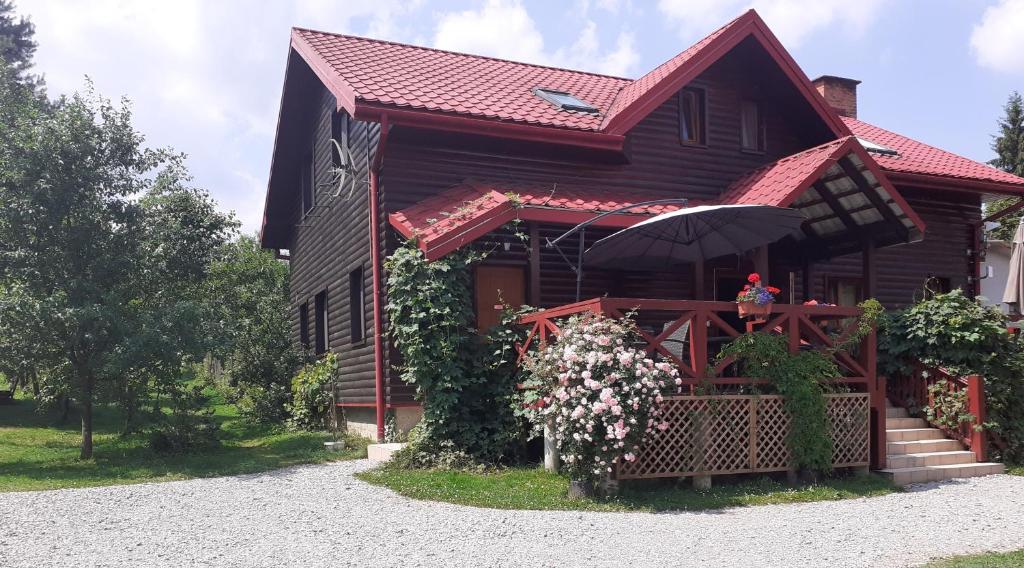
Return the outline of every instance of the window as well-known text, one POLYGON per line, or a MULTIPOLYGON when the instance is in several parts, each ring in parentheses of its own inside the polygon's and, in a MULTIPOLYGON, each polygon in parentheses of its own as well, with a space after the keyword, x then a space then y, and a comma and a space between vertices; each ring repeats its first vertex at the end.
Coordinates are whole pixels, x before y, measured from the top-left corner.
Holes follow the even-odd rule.
POLYGON ((363 269, 360 267, 350 272, 349 279, 349 302, 350 312, 351 342, 356 343, 364 340, 365 328, 365 302, 363 269))
POLYGON ((858 142, 869 152, 882 155, 891 156, 898 156, 899 154, 896 150, 860 137, 857 137, 858 142))
POLYGON ((310 345, 309 323, 308 312, 309 307, 307 301, 299 306, 299 326, 300 342, 303 348, 308 349, 310 345))
POLYGON ((761 120, 759 104, 753 101, 743 101, 741 105, 741 146, 744 150, 761 152, 765 151, 765 140, 763 124, 761 120))
POLYGON ((561 110, 575 111, 589 113, 598 113, 597 108, 582 100, 566 92, 540 88, 535 88, 534 94, 551 103, 561 110))
POLYGON ((300 167, 300 179, 302 206, 303 215, 307 214, 314 208, 315 202, 313 160, 312 154, 308 154, 304 159, 300 167))
POLYGON ((705 91, 701 89, 687 88, 680 91, 680 139, 683 144, 696 145, 706 145, 706 134, 705 91))
MULTIPOLYGON (((332 139, 344 150, 348 149, 349 139, 349 117, 347 113, 343 111, 336 111, 332 123, 332 139)), ((338 168, 344 166, 342 155, 332 146, 331 151, 333 167, 338 168)))
POLYGON ((328 318, 327 293, 325 289, 315 296, 315 353, 319 355, 327 352, 328 348, 328 318))

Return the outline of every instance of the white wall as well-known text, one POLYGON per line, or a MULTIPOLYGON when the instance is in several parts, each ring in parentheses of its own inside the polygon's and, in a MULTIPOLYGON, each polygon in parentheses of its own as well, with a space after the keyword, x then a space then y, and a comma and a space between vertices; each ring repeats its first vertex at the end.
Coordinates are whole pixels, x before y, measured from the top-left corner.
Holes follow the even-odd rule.
POLYGON ((984 299, 984 304, 999 307, 1004 313, 1008 313, 1008 307, 1002 301, 1008 274, 1010 251, 1009 245, 1002 241, 990 241, 985 263, 982 268, 982 274, 985 274, 986 266, 991 266, 993 271, 993 277, 981 279, 981 295, 984 299))

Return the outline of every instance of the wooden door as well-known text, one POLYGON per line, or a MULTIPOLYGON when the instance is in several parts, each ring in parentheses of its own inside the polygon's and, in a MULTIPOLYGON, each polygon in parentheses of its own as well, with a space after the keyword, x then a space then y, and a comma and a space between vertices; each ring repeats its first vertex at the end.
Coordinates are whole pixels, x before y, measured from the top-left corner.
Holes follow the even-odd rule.
POLYGON ((482 333, 500 322, 500 317, 503 305, 518 307, 525 303, 525 293, 526 271, 524 267, 510 266, 477 266, 475 273, 475 308, 477 319, 477 327, 482 333))

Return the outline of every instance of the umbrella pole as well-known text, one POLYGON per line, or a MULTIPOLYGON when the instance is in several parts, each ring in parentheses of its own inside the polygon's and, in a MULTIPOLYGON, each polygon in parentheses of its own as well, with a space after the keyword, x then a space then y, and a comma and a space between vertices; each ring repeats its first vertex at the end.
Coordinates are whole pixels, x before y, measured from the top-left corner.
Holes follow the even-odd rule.
POLYGON ((585 237, 586 227, 580 229, 580 235, 578 247, 578 255, 576 271, 576 290, 575 299, 577 303, 581 300, 581 286, 583 275, 583 261, 585 249, 585 237))

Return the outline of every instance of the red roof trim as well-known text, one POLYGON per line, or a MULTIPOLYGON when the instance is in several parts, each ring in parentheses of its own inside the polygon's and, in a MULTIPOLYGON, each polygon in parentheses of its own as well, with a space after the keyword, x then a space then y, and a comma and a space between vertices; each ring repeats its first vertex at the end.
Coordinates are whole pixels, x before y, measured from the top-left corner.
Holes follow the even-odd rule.
POLYGON ((1017 196, 1024 195, 1024 186, 1009 183, 981 180, 943 175, 932 175, 901 171, 887 170, 888 177, 903 184, 925 188, 949 191, 966 191, 972 193, 985 193, 1011 195, 1017 196))
MULTIPOLYGON (((713 33, 709 43, 692 54, 665 78, 659 81, 626 107, 609 115, 602 126, 602 131, 612 134, 624 134, 676 92, 717 61, 748 36, 753 36, 765 49, 837 137, 851 135, 850 130, 813 87, 807 77, 756 12, 752 8, 729 24, 713 33)), ((620 98, 629 87, 619 93, 620 98)), ((685 52, 676 57, 684 56, 685 52)))
POLYGON ((367 103, 357 103, 354 117, 359 120, 370 121, 379 121, 381 115, 386 114, 392 124, 462 133, 501 137, 536 142, 562 144, 608 151, 621 151, 625 141, 625 136, 605 134, 592 131, 576 130, 555 127, 531 125, 487 119, 473 118, 455 114, 443 114, 436 111, 412 110, 397 110, 392 107, 367 103))
POLYGON ((338 110, 344 109, 354 116, 356 108, 356 97, 354 89, 332 69, 328 62, 309 44, 302 38, 297 28, 293 28, 291 34, 291 46, 308 64, 314 73, 336 98, 338 110))

